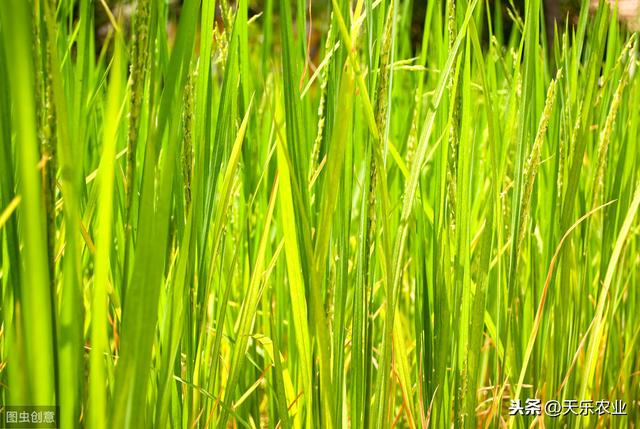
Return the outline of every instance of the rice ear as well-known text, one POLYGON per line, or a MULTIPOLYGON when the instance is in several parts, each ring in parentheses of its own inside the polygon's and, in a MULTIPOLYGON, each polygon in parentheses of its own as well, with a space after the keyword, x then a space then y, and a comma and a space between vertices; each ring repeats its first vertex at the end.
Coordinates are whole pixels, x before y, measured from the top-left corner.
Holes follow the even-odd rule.
POLYGON ((560 79, 562 75, 562 69, 559 69, 554 80, 551 81, 547 93, 545 107, 540 120, 536 137, 524 170, 524 186, 523 195, 521 203, 521 213, 520 224, 518 229, 519 233, 516 254, 516 263, 520 253, 520 249, 525 237, 530 216, 532 194, 535 181, 539 168, 541 160, 541 151, 542 145, 545 139, 548 126, 553 113, 556 99, 556 91, 557 83, 560 79))

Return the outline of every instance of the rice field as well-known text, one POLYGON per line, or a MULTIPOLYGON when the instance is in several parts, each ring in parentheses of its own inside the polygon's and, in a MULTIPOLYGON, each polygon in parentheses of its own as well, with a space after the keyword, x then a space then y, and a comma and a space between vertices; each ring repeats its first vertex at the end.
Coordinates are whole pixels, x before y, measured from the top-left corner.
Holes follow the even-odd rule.
POLYGON ((637 428, 640 421, 640 43, 627 14, 619 20, 616 9, 582 0, 574 18, 547 29, 542 0, 518 2, 466 0, 237 0, 184 0, 178 12, 173 1, 141 0, 125 5, 103 0, 1 0, 0 15, 0 404, 7 420, 10 407, 57 406, 55 428, 161 428, 637 428), (107 20, 105 37, 97 38, 97 13, 107 20))

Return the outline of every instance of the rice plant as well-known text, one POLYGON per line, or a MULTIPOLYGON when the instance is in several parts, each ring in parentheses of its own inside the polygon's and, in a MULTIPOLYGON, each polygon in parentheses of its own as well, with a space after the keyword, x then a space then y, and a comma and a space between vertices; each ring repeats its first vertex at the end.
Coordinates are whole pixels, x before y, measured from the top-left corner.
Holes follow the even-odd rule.
POLYGON ((620 6, 583 0, 566 16, 549 19, 550 1, 408 0, 136 0, 1 0, 0 7, 0 402, 4 426, 11 427, 9 410, 32 406, 58 407, 53 427, 125 428, 262 427, 267 428, 586 427, 636 428, 640 419, 640 46, 632 0, 620 6))

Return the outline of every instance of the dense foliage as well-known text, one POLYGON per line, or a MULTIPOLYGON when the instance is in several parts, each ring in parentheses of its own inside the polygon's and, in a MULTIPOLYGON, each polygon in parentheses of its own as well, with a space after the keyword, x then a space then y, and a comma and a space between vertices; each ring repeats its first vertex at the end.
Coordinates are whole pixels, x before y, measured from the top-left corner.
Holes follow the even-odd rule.
POLYGON ((394 427, 634 427, 640 419, 640 174, 640 92, 638 39, 604 5, 591 14, 586 0, 575 20, 546 35, 541 0, 525 1, 522 13, 505 1, 441 0, 415 4, 412 0, 261 1, 185 0, 179 11, 165 0, 139 0, 130 7, 132 22, 110 2, 94 0, 0 0, 0 313, 0 404, 60 406, 60 427, 118 428, 165 427, 373 428, 394 427), (627 415, 509 416, 510 400, 624 400, 627 415), (96 25, 97 7, 110 23, 96 25))

